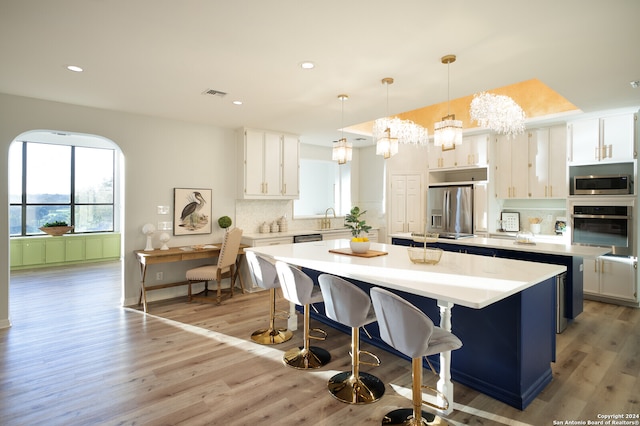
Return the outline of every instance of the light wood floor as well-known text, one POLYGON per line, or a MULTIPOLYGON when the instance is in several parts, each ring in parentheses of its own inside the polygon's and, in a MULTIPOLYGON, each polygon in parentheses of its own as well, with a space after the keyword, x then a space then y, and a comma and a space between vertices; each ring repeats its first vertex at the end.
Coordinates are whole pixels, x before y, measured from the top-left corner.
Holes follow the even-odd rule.
MULTIPOLYGON (((300 343, 300 332, 289 342, 276 346, 261 346, 250 341, 250 333, 266 324, 268 309, 267 292, 239 295, 219 306, 188 302, 183 298, 150 304, 151 315, 142 314, 138 309, 120 307, 120 264, 113 263, 12 273, 10 292, 11 328, 0 330, 0 425, 299 425, 377 425, 386 411, 410 404, 395 387, 410 388, 410 363, 375 348, 362 345, 380 356, 383 364, 379 368, 362 367, 387 383, 384 399, 371 405, 357 406, 340 403, 328 394, 325 383, 335 372, 349 369, 349 336, 328 328, 329 340, 316 344, 329 350, 334 358, 327 367, 312 372, 300 371, 282 365, 282 352, 300 343)), ((640 310, 587 301, 584 313, 558 339, 558 361, 553 366, 554 380, 525 411, 519 411, 457 383, 455 389, 455 411, 448 418, 453 425, 552 425, 554 420, 598 420, 598 414, 640 414, 640 310)), ((435 385, 435 378, 425 371, 425 383, 435 385)))

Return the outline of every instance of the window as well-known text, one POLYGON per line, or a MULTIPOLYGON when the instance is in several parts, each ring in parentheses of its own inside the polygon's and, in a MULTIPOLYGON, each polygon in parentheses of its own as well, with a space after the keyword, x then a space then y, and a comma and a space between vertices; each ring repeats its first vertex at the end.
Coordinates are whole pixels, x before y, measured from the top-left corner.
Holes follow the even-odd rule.
POLYGON ((74 226, 73 233, 109 232, 114 230, 114 173, 115 151, 111 149, 16 141, 10 147, 9 155, 10 207, 10 236, 43 235, 39 228, 48 222, 64 221, 74 226))
POLYGON ((306 159, 300 158, 300 196, 298 200, 294 200, 294 217, 303 217, 324 216, 326 210, 330 207, 335 209, 336 215, 341 216, 348 214, 351 203, 350 185, 351 177, 351 169, 350 164, 340 165, 333 161, 306 159))

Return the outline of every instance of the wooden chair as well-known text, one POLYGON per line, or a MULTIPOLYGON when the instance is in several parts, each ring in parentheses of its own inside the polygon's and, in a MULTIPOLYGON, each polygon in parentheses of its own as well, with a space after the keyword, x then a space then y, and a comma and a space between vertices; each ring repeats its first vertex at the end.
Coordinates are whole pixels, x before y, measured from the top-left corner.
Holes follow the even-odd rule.
POLYGON ((223 278, 230 277, 230 287, 229 289, 230 297, 233 297, 235 282, 235 273, 236 261, 239 250, 243 230, 239 228, 235 228, 225 233, 218 260, 217 265, 208 265, 188 270, 185 276, 189 282, 188 287, 188 297, 190 302, 194 299, 209 302, 213 299, 206 296, 209 291, 207 282, 217 280, 217 296, 215 300, 217 304, 221 304, 221 282, 223 278), (205 282, 205 289, 196 295, 192 295, 192 283, 205 282))

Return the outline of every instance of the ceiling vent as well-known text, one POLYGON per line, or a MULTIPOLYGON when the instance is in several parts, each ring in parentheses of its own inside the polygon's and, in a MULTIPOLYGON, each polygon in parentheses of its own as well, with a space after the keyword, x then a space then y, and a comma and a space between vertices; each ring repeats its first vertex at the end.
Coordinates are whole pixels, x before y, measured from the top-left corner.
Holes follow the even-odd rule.
POLYGON ((227 95, 227 94, 228 93, 217 90, 211 89, 206 89, 202 94, 206 95, 217 96, 222 98, 223 97, 227 95))

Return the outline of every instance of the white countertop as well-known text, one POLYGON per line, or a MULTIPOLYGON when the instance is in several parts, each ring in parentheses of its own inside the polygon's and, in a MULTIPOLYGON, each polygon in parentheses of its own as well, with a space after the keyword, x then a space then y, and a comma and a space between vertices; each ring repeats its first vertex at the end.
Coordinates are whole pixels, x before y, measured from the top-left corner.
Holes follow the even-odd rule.
MULTIPOLYGON (((438 242, 443 243, 500 249, 556 255, 581 257, 586 258, 594 258, 611 252, 611 250, 607 248, 573 245, 567 242, 564 238, 551 236, 545 237, 533 237, 538 239, 534 245, 524 244, 517 244, 514 238, 488 238, 476 236, 477 237, 463 238, 455 240, 449 239, 438 239, 438 242)), ((397 233, 389 235, 389 237, 408 239, 412 239, 411 233, 397 233)))
POLYGON ((362 281, 472 308, 479 309, 517 293, 542 281, 560 274, 567 269, 563 266, 449 252, 444 252, 441 261, 436 265, 414 264, 408 258, 407 247, 377 243, 371 243, 370 250, 385 251, 387 255, 367 258, 330 253, 329 249, 349 247, 349 239, 340 239, 315 242, 246 248, 268 257, 295 265, 362 281))
MULTIPOLYGON (((321 235, 333 234, 350 233, 350 229, 345 227, 339 227, 341 228, 320 229, 322 230, 312 229, 301 229, 289 230, 285 232, 269 233, 243 233, 242 239, 245 244, 260 240, 279 238, 292 238, 293 236, 315 234, 323 234, 321 235)), ((372 231, 377 231, 377 228, 372 228, 372 231)))

